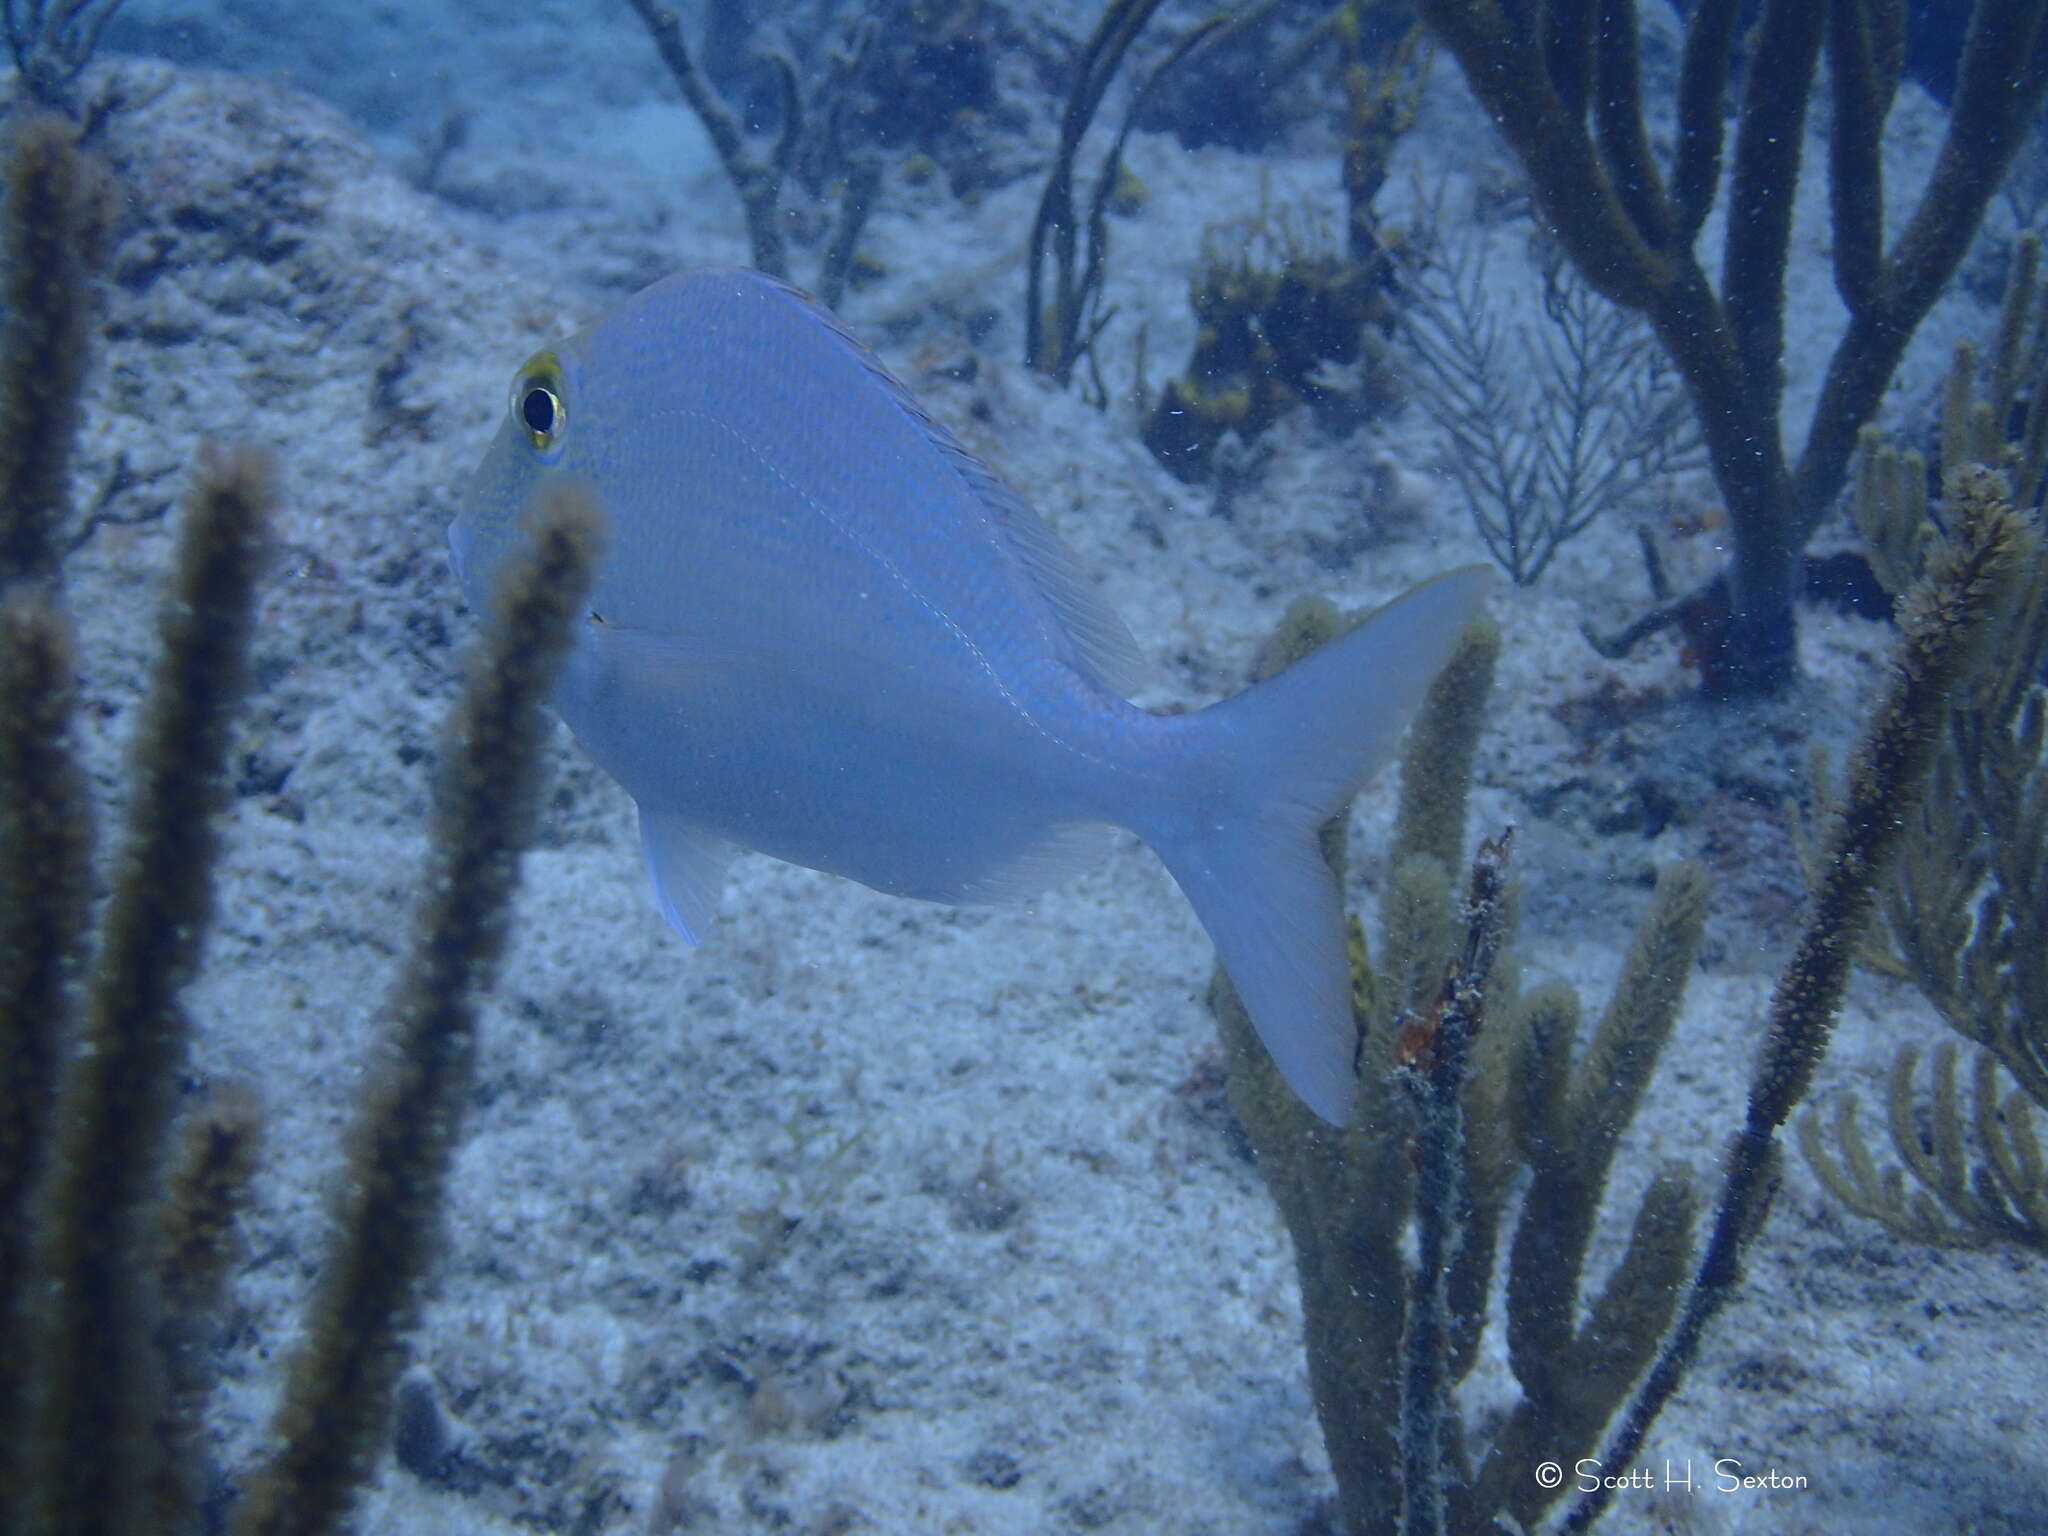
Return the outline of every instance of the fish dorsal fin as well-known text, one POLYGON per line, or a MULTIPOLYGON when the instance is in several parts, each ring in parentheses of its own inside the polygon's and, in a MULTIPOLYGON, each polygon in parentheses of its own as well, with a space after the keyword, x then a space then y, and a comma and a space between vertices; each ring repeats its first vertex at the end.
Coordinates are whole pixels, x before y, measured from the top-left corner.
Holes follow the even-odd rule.
POLYGON ((640 807, 639 822, 643 853, 661 915, 686 944, 696 945, 707 932, 717 906, 732 850, 728 844, 696 827, 674 812, 657 812, 640 807))
POLYGON ((800 291, 756 272, 747 275, 784 290, 801 303, 847 347, 957 472, 987 512, 991 524, 1046 599, 1072 652, 1067 658, 1109 688, 1126 695, 1142 691, 1151 682, 1150 671, 1128 629, 1094 589, 1080 561, 1054 529, 941 424, 934 420, 900 380, 830 311, 800 291))
POLYGON ((1019 558, 1048 602, 1083 665, 1106 686, 1126 696, 1142 691, 1151 681, 1150 670, 1127 627, 1094 588, 1077 555, 1044 519, 936 423, 927 423, 936 443, 953 457, 956 467, 989 511, 996 528, 1019 558))

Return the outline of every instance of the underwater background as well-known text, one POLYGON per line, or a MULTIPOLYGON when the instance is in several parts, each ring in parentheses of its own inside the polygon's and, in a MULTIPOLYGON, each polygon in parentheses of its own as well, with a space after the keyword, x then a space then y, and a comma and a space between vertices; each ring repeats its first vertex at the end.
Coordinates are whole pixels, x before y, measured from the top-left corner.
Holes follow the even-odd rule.
MULTIPOLYGON (((1225 1093, 1206 938, 1153 855, 1123 832, 1103 867, 1020 908, 936 908, 751 855, 738 860, 705 943, 685 950, 652 905, 628 798, 557 730, 502 968, 482 1003, 476 1083, 395 1437, 355 1517, 365 1532, 1335 1532, 1344 1528, 1307 1375, 1294 1249, 1225 1093)), ((230 1280, 206 1435, 224 1507, 263 1435, 323 1245, 339 1147, 416 901, 438 737, 476 621, 458 594, 443 535, 522 360, 676 268, 755 257, 732 177, 627 0, 290 6, 126 0, 75 87, 114 193, 61 580, 80 633, 78 747, 112 826, 180 496, 205 441, 270 449, 280 485, 203 964, 188 992, 192 1080, 252 1088, 266 1126, 230 1280)), ((1267 275, 1351 256, 1344 62, 1326 4, 1270 3, 1168 62, 1209 13, 1167 3, 1133 45, 1076 162, 1084 196, 1122 129, 1099 297, 1065 384, 1027 363, 1026 250, 1096 6, 949 0, 772 4, 682 7, 703 71, 766 155, 789 110, 764 50, 784 48, 807 115, 785 181, 788 276, 821 293, 923 404, 1065 538, 1158 675, 1146 705, 1208 704, 1243 687, 1261 643, 1300 597, 1368 608, 1451 566, 1509 559, 1469 508, 1444 394, 1403 307, 1481 305, 1498 341, 1507 434, 1538 430, 1549 312, 1568 302, 1522 171, 1447 52, 1412 37, 1405 5, 1341 7, 1398 102, 1371 208, 1388 261, 1366 293, 1330 282, 1332 345, 1284 358, 1271 312, 1251 327, 1271 345, 1238 375, 1202 375, 1227 310, 1267 275), (850 186, 865 216, 834 258, 850 186)), ((1501 651, 1472 774, 1469 837, 1512 827, 1519 981, 1568 983, 1598 1015, 1662 867, 1697 860, 1711 890, 1681 1012, 1612 1162, 1589 1268, 1613 1265, 1642 1192, 1674 1162, 1710 1189, 1808 893, 1799 830, 1815 818, 1811 751, 1839 767, 1879 692, 1895 635, 1884 598, 1846 580, 1799 608, 1797 681, 1778 696, 1703 703, 1697 657, 1670 631, 1612 657, 1588 643, 1719 570, 1731 545, 1712 479, 1641 339, 1616 332, 1617 388, 1648 399, 1591 457, 1635 466, 1529 577, 1494 584, 1501 651)), ((1599 1529, 1621 1532, 2048 1531, 2043 1255, 2019 1243, 1930 1248, 1845 1209, 1795 1154, 1735 1291, 1643 1452, 1656 1486, 1618 1491, 1599 1529), (1723 1490, 1720 1460, 1773 1485, 1723 1490)), ((1908 348, 1876 420, 1903 443, 1929 442, 1956 344, 1990 336, 2019 236, 2048 228, 2048 155, 2037 121, 1968 253, 1908 348)), ((1828 112, 1813 111, 1786 272, 1783 416, 1797 444, 1845 319, 1829 258, 1828 112)), ((1907 980, 1859 969, 1808 1103, 1881 1105, 1895 1053, 1947 1030, 1907 980)), ((1889 228, 1901 226, 1940 149, 1957 34, 1921 16, 1882 142, 1889 228)), ((1351 825, 1349 905, 1381 911, 1400 782, 1389 769, 1361 794, 1351 825)), ((1669 143, 1683 20, 1650 0, 1638 12, 1651 139, 1669 143)), ((1457 1390, 1464 1421, 1483 1436, 1518 1395, 1497 1325, 1457 1390)), ((1838 507, 1809 552, 1853 556, 1865 538, 1838 507)))

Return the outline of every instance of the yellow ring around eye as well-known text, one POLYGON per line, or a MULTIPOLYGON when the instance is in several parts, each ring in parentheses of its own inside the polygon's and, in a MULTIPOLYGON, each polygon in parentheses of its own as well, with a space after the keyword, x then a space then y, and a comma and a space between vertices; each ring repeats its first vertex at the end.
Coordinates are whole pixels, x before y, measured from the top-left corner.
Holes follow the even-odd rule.
POLYGON ((510 402, 512 415, 531 449, 546 457, 552 457, 560 449, 567 426, 566 383, 559 361, 553 353, 544 351, 531 358, 516 377, 510 402))

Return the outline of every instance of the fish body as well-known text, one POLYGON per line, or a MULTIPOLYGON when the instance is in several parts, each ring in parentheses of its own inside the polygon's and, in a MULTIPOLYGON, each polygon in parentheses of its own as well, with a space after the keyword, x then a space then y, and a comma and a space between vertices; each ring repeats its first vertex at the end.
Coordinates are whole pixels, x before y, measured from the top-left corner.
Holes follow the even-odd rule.
POLYGON ((1193 715, 1153 716, 1124 697, 1140 670, 1135 646, 1047 525, 965 450, 828 314, 788 286, 745 269, 697 269, 660 281, 519 371, 509 408, 449 531, 461 583, 475 605, 520 537, 522 509, 547 476, 574 475, 595 489, 610 529, 583 625, 553 703, 581 744, 634 798, 660 910, 687 940, 703 934, 734 845, 852 878, 884 892, 949 903, 1024 900, 1085 866, 1113 825, 1132 829, 1156 850, 1192 901, 1283 1074, 1317 1113, 1341 1121, 1352 1102, 1352 1031, 1341 907, 1315 833, 1380 762, 1478 602, 1487 574, 1476 568, 1439 577, 1269 683, 1193 715))

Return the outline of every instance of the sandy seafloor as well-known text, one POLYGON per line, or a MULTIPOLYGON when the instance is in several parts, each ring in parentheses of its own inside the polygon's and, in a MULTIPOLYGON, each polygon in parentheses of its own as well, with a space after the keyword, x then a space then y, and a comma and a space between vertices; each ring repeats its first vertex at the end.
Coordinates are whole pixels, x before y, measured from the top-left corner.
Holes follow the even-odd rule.
MULTIPOLYGON (((454 1177, 449 1245, 414 1347, 459 1440, 438 1484, 386 1463, 361 1510, 363 1531, 1329 1532, 1332 1490, 1304 1379, 1290 1244, 1215 1090, 1208 945, 1158 862, 1129 836, 1101 869, 1021 910, 940 910, 755 857, 740 860, 708 943, 682 949, 651 906, 626 799, 558 734, 545 821, 525 868, 509 959, 484 1008, 478 1094, 454 1177)), ((470 42, 477 127, 423 190, 415 147, 432 119, 403 74, 450 38, 401 49, 404 21, 373 10, 349 68, 252 55, 242 75, 127 61, 103 148, 124 194, 77 485, 96 520, 65 565, 84 650, 83 739, 109 799, 150 645, 171 505, 204 438, 274 448, 284 487, 205 970, 191 993, 197 1076, 252 1083, 269 1119, 213 1414, 224 1468, 250 1462, 322 1243, 323 1192, 412 908, 439 726, 473 625, 446 566, 442 532, 521 358, 669 268, 745 256, 736 200, 622 6, 575 29, 551 10, 470 42), (376 137, 281 77, 398 99, 376 137)), ((1683 1021, 1618 1167, 1605 1253, 1650 1169, 1678 1158, 1709 1178, 1801 900, 1780 798, 1797 787, 1808 734, 1839 749, 1873 691, 1884 626, 1809 609, 1799 693, 1777 705, 1704 711, 1669 642, 1605 663, 1577 629, 1626 621, 1647 596, 1632 526, 1615 516, 1576 541, 1535 589, 1495 588, 1507 648, 1473 805, 1477 830, 1515 823, 1527 979, 1565 978, 1598 1007, 1657 864, 1703 858, 1717 894, 1683 1021), (1615 686, 1627 711, 1571 708, 1615 686), (1676 808, 1654 837, 1632 806, 1676 808)), ((1302 593, 1367 604, 1482 551, 1452 490, 1429 474, 1437 437, 1412 411, 1338 438, 1299 413, 1229 503, 1170 478, 1140 446, 1128 405, 1099 413, 1021 366, 1022 252, 1053 108, 1039 99, 1023 175, 968 203, 891 178, 864 245, 886 274, 842 306, 848 322, 1069 539, 1159 670, 1158 702, 1232 692, 1260 635, 1302 593)), ((1652 1469, 1691 1467, 1699 1490, 1624 1493, 1604 1529, 1633 1532, 2040 1531, 2048 1501, 2040 1260, 1919 1249, 1833 1207, 1796 1156, 1743 1288, 1648 1447, 1652 1469), (1730 1496, 1709 1487, 1716 1457, 1806 1485, 1730 1496)), ((1253 156, 1138 134, 1129 154, 1150 195, 1114 232, 1112 380, 1143 317, 1156 385, 1187 353, 1186 277, 1204 226, 1274 201, 1339 213, 1330 128, 1308 124, 1292 149, 1253 156)), ((1443 64, 1382 206, 1398 217, 1411 168, 1459 209, 1508 162, 1443 64)), ((1859 975, 1817 1098, 1874 1087, 1897 1046, 1944 1032, 1915 992, 1859 975)), ((1818 177, 1807 187, 1788 354, 1793 402, 1807 399, 1836 322, 1818 177)), ((1997 264, 1982 255, 1924 332, 1894 407, 1912 421, 1956 336, 1980 333, 1997 264)), ((1387 774, 1358 803, 1354 897, 1372 911, 1396 788, 1387 774)), ((1899 104, 1894 186, 1916 185, 1940 117, 1910 86, 1899 104)), ((1718 558, 1712 533, 1682 536, 1685 491, 1650 517, 1682 583, 1718 558)), ((1484 1424, 1513 1393, 1497 1332, 1460 1402, 1484 1424)), ((1498 226, 1495 258, 1513 272, 1526 225, 1498 226)))

